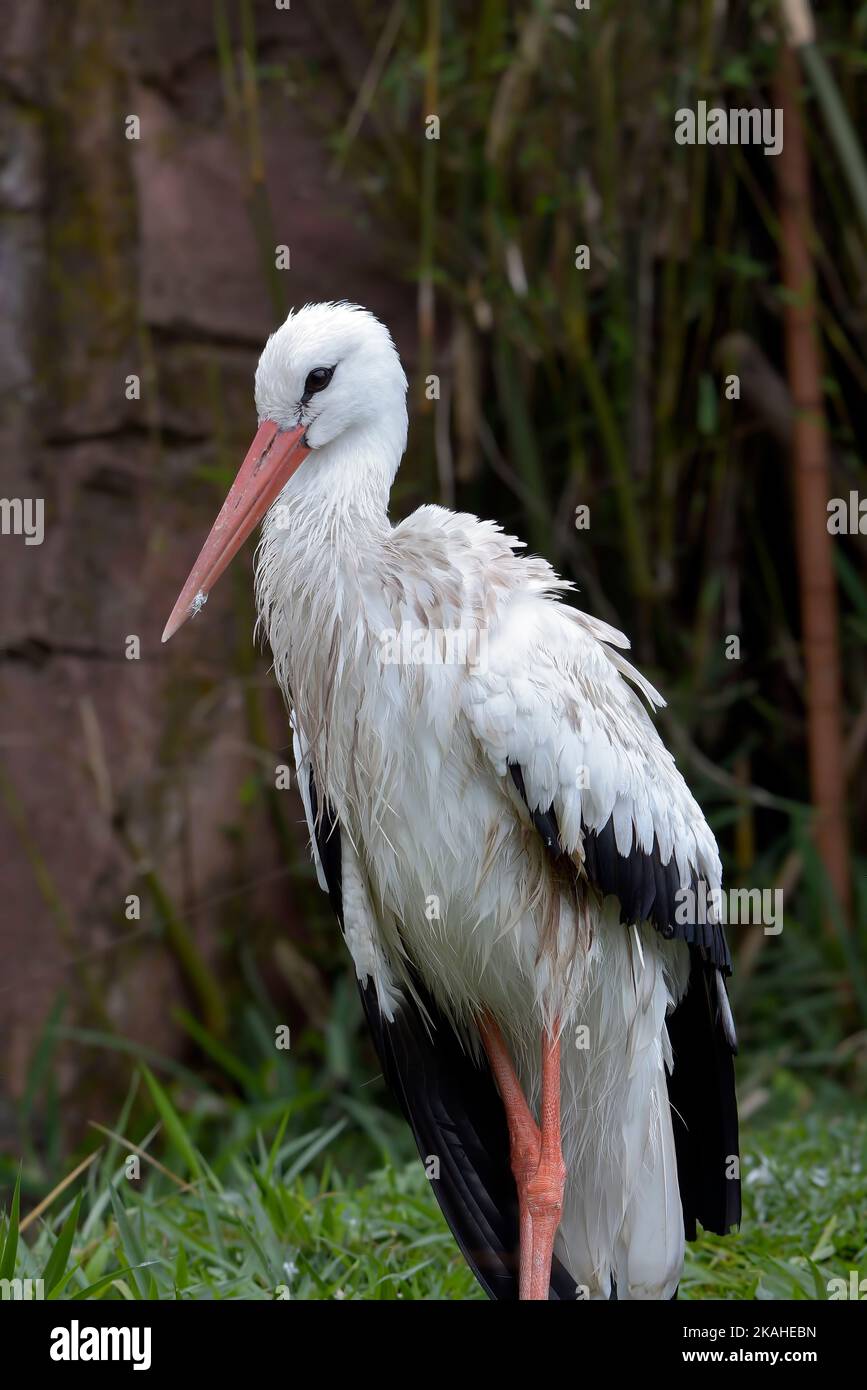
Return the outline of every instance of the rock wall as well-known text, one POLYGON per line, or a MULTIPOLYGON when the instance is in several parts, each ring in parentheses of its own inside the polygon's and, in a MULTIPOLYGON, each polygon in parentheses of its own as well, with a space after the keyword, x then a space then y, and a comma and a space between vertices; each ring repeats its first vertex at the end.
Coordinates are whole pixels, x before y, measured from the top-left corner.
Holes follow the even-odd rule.
MULTIPOLYGON (((262 0, 252 6, 259 57, 287 77, 257 90, 262 181, 248 119, 233 109, 226 73, 244 76, 235 27, 221 58, 212 0, 119 5, 113 0, 0 0, 0 497, 45 499, 45 536, 40 546, 12 533, 0 536, 0 822, 3 836, 0 1001, 0 1143, 12 1137, 11 1098, 22 1094, 35 1044, 61 999, 64 1021, 112 1030, 163 1051, 179 1045, 170 1006, 181 1001, 219 1028, 234 936, 248 929, 290 940, 308 933, 300 809, 292 794, 262 795, 256 778, 272 787, 287 729, 262 656, 253 652, 249 558, 216 591, 203 619, 163 650, 160 630, 253 430, 252 374, 262 341, 278 320, 278 305, 345 296, 366 303, 389 322, 406 356, 412 359, 413 295, 391 275, 349 180, 331 178, 323 128, 293 93, 292 70, 334 67, 333 4, 294 0, 288 12, 262 0), (291 269, 275 272, 269 238, 290 248, 291 269)), ((106 1065, 106 1053, 66 1039, 56 1060, 67 1097, 106 1065)), ((340 82, 350 89, 370 55, 340 24, 340 82)))

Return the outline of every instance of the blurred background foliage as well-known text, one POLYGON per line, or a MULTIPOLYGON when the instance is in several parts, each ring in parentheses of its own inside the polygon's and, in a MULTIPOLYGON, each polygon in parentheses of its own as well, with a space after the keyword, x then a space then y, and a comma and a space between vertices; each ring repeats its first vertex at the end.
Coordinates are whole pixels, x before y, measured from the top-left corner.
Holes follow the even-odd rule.
MULTIPOLYGON (((673 110, 701 99, 722 107, 766 105, 780 45, 776 5, 599 4, 589 20, 563 6, 487 0, 478 6, 392 6, 358 6, 372 54, 365 91, 345 94, 345 118, 322 126, 341 178, 357 178, 391 261, 419 282, 421 338, 409 459, 394 493, 398 513, 427 498, 496 518, 576 581, 583 605, 628 632, 639 664, 661 685, 669 705, 659 719, 720 839, 730 883, 785 887, 785 932, 763 944, 736 942, 748 965, 733 981, 747 1057, 765 1053, 840 1081, 862 1082, 867 995, 862 953, 867 887, 863 854, 856 854, 853 938, 820 930, 827 887, 809 839, 810 810, 791 471, 792 404, 785 373, 774 160, 757 147, 676 146, 672 137, 673 110), (419 111, 439 114, 441 138, 419 145, 419 111), (722 385, 729 370, 741 376, 741 400, 726 400, 722 385), (425 400, 425 380, 435 366, 442 382, 439 403, 425 400), (728 634, 740 637, 740 660, 726 657, 728 634), (574 266, 579 246, 590 246, 590 269, 574 266), (589 530, 573 524, 580 505, 589 507, 589 530), (854 1012, 840 1003, 850 987, 858 999, 854 1012)), ((865 381, 864 227, 841 172, 838 152, 807 85, 804 94, 814 183, 825 402, 833 446, 833 496, 845 496, 866 482, 858 429, 865 381)), ((864 538, 857 534, 835 544, 839 580, 853 828, 864 822, 865 615, 864 538)), ((867 7, 838 6, 821 14, 824 47, 857 127, 862 128, 867 7)), ((313 112, 326 74, 289 71, 313 112)))
MULTIPOLYGON (((768 106, 780 55, 779 5, 768 0, 593 0, 590 13, 553 0, 353 1, 340 25, 326 6, 310 14, 323 39, 317 63, 260 41, 260 8, 249 0, 215 0, 212 41, 224 105, 275 323, 297 297, 294 278, 274 271, 274 246, 284 239, 269 200, 262 137, 271 110, 289 98, 315 123, 334 196, 356 196, 360 231, 373 236, 392 277, 414 287, 418 308, 409 451, 393 496, 396 517, 427 499, 496 518, 577 583, 577 602, 630 636, 636 661, 668 699, 658 723, 719 839, 729 885, 785 889, 785 927, 778 937, 735 927, 733 996, 741 1041, 739 1072, 753 1221, 776 1233, 752 1259, 707 1241, 688 1266, 685 1293, 818 1297, 813 1269, 836 1268, 831 1202, 841 1209, 840 1269, 864 1251, 846 1175, 863 1160, 864 1131, 846 1113, 863 1107, 867 1075, 867 862, 864 851, 867 636, 866 536, 835 537, 853 898, 845 921, 813 844, 791 456, 795 413, 785 362, 779 202, 773 159, 760 148, 675 144, 674 111, 683 105, 768 106), (783 1250, 796 1206, 811 1211, 815 1229, 783 1250), (766 1185, 790 1195, 775 1218, 761 1207, 766 1185), (739 374, 740 400, 725 399, 727 374, 739 374), (774 1176, 789 1147, 803 1160, 774 1176), (729 636, 740 637, 740 659, 726 656, 729 636), (800 1192, 805 1173, 832 1175, 800 1192), (577 248, 587 245, 590 267, 576 269, 577 248), (587 506, 590 527, 576 528, 576 508, 587 506)), ((72 1018, 60 997, 33 1056, 19 1112, 23 1206, 40 1200, 98 1141, 109 1145, 89 1171, 90 1234, 111 1228, 113 1244, 69 1283, 80 1289, 144 1259, 142 1242, 93 1175, 117 1171, 123 1144, 65 1129, 57 1085, 58 1048, 89 1048, 132 1086, 114 1130, 156 1153, 220 1205, 244 1164, 241 1189, 257 1186, 276 1249, 243 1287, 267 1289, 326 1191, 352 1204, 353 1185, 384 1163, 370 1201, 397 1204, 376 1248, 398 1251, 370 1272, 345 1231, 302 1257, 308 1297, 352 1286, 371 1297, 395 1296, 392 1275, 420 1240, 443 1241, 434 1215, 419 1234, 402 1202, 433 1208, 422 1183, 388 1196, 411 1147, 376 1074, 340 941, 313 880, 296 816, 274 785, 274 695, 248 641, 253 616, 247 575, 236 576, 237 650, 221 652, 244 692, 248 734, 261 753, 225 815, 228 854, 248 818, 261 812, 273 870, 292 904, 292 923, 236 895, 227 903, 217 959, 204 960, 190 928, 197 902, 174 903, 154 872, 150 896, 188 996, 172 1013, 183 1046, 173 1055, 151 1052, 93 1010, 72 1018), (274 1029, 294 1019, 291 1051, 274 1050, 274 1029), (293 1215, 277 1192, 303 1183, 293 1215)), ((814 259, 833 496, 866 495, 862 402, 867 372, 867 243, 839 141, 807 79, 801 87, 815 209, 814 259)), ((853 131, 864 131, 867 4, 830 0, 822 9, 817 47, 853 131)), ((238 462, 217 374, 210 387, 214 452, 195 478, 217 498, 238 462)), ((173 1267, 139 1276, 143 1293, 192 1287, 177 1229, 165 1235, 173 1267)), ((188 719, 162 755, 167 772, 194 756, 195 724, 188 719)), ((468 1294, 459 1261, 444 1285, 408 1284, 404 1297, 468 1294)), ((226 1212, 203 1199, 198 1219, 217 1243, 226 1212)), ((154 1175, 149 1201, 168 1200, 172 1180, 154 1175)), ((18 1165, 11 1152, 1 1163, 10 1186, 18 1165)))

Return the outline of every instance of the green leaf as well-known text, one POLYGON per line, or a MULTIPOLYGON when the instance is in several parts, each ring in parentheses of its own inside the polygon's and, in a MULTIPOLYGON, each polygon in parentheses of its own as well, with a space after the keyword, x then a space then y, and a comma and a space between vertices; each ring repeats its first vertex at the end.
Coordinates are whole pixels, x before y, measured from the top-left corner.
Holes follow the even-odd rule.
POLYGON ((52 1290, 60 1283, 66 1269, 75 1234, 84 1193, 83 1188, 79 1193, 71 1211, 63 1225, 46 1264, 42 1275, 47 1299, 51 1297, 52 1290))
POLYGON ((284 1177, 284 1182, 288 1186, 318 1154, 330 1144, 346 1127, 347 1123, 346 1119, 341 1119, 323 1133, 319 1131, 291 1166, 284 1177))
POLYGON ((132 1291, 135 1298, 141 1299, 145 1296, 142 1287, 133 1271, 149 1262, 145 1261, 143 1253, 116 1191, 113 1187, 110 1193, 112 1208, 132 1278, 132 1291))
POLYGON ((262 1093, 262 1087, 256 1074, 184 1009, 179 1007, 172 1010, 172 1018, 179 1023, 208 1055, 230 1076, 234 1078, 252 1096, 258 1098, 262 1093))
POLYGON ((9 1279, 13 1277, 16 1259, 19 1229, 20 1208, 21 1168, 20 1165, 13 1194, 8 1227, 2 1255, 0 1259, 0 1278, 9 1279))
POLYGON ((722 69, 722 80, 729 85, 740 87, 749 87, 755 80, 749 60, 741 55, 737 55, 728 61, 722 69))
POLYGON ((52 1290, 44 1295, 47 1301, 55 1301, 61 1298, 66 1287, 75 1274, 80 1271, 82 1267, 80 1262, 71 1266, 65 1271, 52 1290))
POLYGON ((137 1266, 131 1266, 121 1263, 118 1269, 113 1270, 100 1278, 83 1289, 77 1291, 71 1295, 71 1301, 77 1301, 91 1299, 99 1297, 105 1289, 111 1286, 114 1282, 119 1281, 124 1274, 132 1274, 134 1269, 146 1268, 150 1265, 158 1263, 157 1261, 149 1261, 137 1266))
POLYGON ((203 1176, 202 1164, 197 1153, 188 1136, 183 1124, 167 1094, 147 1067, 142 1064, 142 1073, 161 1117, 171 1140, 185 1161, 190 1171, 199 1179, 203 1176))
POLYGON ((716 431, 718 420, 718 389, 712 377, 707 373, 702 373, 699 382, 697 414, 697 425, 700 432, 705 435, 711 435, 716 431))
POLYGON ((175 1283, 176 1289, 180 1291, 186 1288, 190 1281, 189 1276, 186 1249, 182 1243, 179 1247, 175 1271, 175 1283))

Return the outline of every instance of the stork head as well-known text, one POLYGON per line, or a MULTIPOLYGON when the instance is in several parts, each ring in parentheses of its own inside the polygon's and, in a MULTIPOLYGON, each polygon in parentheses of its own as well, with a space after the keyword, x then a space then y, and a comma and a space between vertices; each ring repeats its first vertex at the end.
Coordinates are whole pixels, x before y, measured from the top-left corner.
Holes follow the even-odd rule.
POLYGON ((390 333, 378 319, 359 306, 342 302, 313 304, 291 313, 283 325, 270 336, 259 360, 255 378, 255 397, 259 428, 219 514, 166 624, 162 640, 167 641, 205 602, 214 584, 272 505, 287 495, 324 487, 337 493, 367 491, 385 499, 407 440, 406 379, 390 333))

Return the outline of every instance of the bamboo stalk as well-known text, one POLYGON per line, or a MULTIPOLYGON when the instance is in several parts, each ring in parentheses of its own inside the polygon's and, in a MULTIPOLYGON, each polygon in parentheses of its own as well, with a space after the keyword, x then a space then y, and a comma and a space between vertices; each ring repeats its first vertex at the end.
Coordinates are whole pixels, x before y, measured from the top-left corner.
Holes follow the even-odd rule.
MULTIPOLYGON (((742 991, 746 982, 754 971, 761 951, 767 939, 763 931, 753 931, 743 938, 736 955, 736 990, 742 991)), ((859 772, 860 761, 867 743, 867 699, 846 740, 845 757, 847 778, 852 781, 859 772)), ((796 890, 804 867, 802 850, 796 847, 787 855, 776 877, 774 888, 783 894, 784 901, 796 890)))
POLYGON ((781 6, 788 42, 796 51, 803 65, 820 106, 827 127, 863 223, 867 229, 867 166, 861 146, 831 72, 815 40, 815 28, 809 0, 781 0, 781 6))
MULTIPOLYGON (((430 373, 434 354, 435 322, 435 303, 433 282, 435 257, 436 220, 437 140, 425 138, 423 144, 418 299, 419 369, 420 378, 419 407, 423 414, 429 412, 432 406, 423 389, 426 376, 430 373)), ((425 119, 439 114, 439 74, 441 31, 441 0, 428 0, 426 45, 424 54, 425 74, 425 119)))
POLYGON ((793 49, 783 45, 774 81, 774 101, 783 110, 784 146, 775 162, 780 208, 782 279, 787 292, 784 310, 786 361, 795 414, 792 453, 795 481, 796 537, 807 692, 807 726, 811 790, 817 847, 845 919, 849 914, 851 894, 845 790, 837 600, 831 538, 826 525, 830 480, 830 459, 822 396, 822 376, 811 242, 812 217, 807 149, 799 99, 799 72, 793 49))
POLYGON ((639 599, 648 598, 652 592, 652 582, 648 557, 645 525, 636 496, 629 464, 615 409, 591 349, 587 310, 579 280, 575 279, 575 298, 567 317, 566 326, 571 354, 580 369, 612 477, 623 533, 625 560, 634 592, 639 599))

